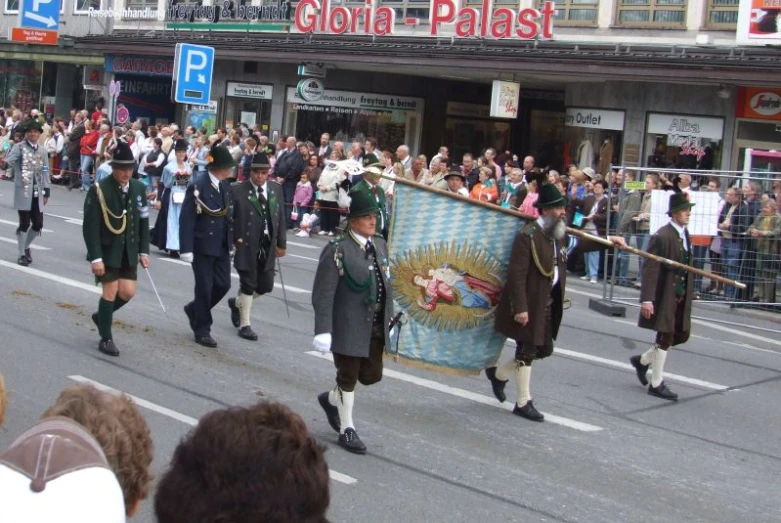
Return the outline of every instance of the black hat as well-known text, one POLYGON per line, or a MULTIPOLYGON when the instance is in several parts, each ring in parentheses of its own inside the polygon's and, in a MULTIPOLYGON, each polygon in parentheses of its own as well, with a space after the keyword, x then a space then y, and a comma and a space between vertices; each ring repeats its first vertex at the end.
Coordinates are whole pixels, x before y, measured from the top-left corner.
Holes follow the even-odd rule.
POLYGON ((444 176, 445 181, 446 180, 451 177, 459 177, 465 184, 466 182, 466 178, 465 176, 459 169, 453 168, 444 176))
POLYGON ((43 130, 41 125, 39 121, 35 118, 31 118, 27 123, 25 130, 25 132, 31 131, 35 131, 42 132, 43 130))
POLYGON ((539 195, 538 200, 533 204, 536 208, 541 209, 559 207, 565 207, 568 203, 568 199, 560 193, 559 189, 555 185, 549 184, 543 184, 539 190, 539 195))
POLYGON ((353 218, 372 215, 378 215, 380 211, 377 201, 373 194, 368 190, 354 190, 349 193, 350 199, 351 199, 347 216, 347 218, 353 218))
POLYGON ((270 162, 266 153, 262 151, 254 154, 252 160, 250 169, 255 169, 266 170, 270 169, 270 162))
POLYGON ((670 196, 669 203, 669 209, 667 213, 669 217, 674 213, 678 211, 690 209, 696 205, 688 200, 687 193, 679 192, 675 192, 670 196))
POLYGON ((180 139, 175 142, 174 149, 176 151, 187 151, 189 147, 187 141, 183 139, 180 139))
POLYGON ((237 164, 227 147, 221 146, 214 146, 206 157, 208 162, 207 167, 209 169, 217 169, 232 168, 237 166, 237 164))
POLYGON ((110 164, 113 167, 131 167, 135 165, 135 159, 131 148, 125 140, 118 140, 117 145, 114 151, 110 164))

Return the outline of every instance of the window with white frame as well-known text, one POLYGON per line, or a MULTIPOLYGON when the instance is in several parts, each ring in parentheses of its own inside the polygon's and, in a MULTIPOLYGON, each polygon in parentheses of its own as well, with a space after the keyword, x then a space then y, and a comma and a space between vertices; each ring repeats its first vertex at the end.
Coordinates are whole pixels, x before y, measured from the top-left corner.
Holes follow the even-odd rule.
POLYGON ((90 8, 97 10, 102 9, 102 0, 74 0, 74 14, 85 14, 89 13, 90 8))
POLYGON ((6 14, 13 13, 18 13, 19 5, 19 0, 5 0, 5 12, 6 14))
MULTIPOLYGON (((150 7, 148 8, 156 9, 158 5, 158 0, 126 0, 126 7, 129 8, 136 9, 150 7)), ((165 3, 168 5, 168 2, 165 3)))
POLYGON ((687 0, 618 0, 617 7, 617 25, 627 27, 685 28, 686 18, 687 0))
MULTIPOLYGON (((555 25, 574 26, 597 26, 598 14, 599 0, 556 0, 555 5, 556 13, 554 17, 555 25)), ((540 0, 538 8, 542 9, 546 0, 540 0)))
POLYGON ((735 30, 737 26, 739 4, 739 0, 708 0, 707 7, 707 13, 706 26, 711 29, 735 30))

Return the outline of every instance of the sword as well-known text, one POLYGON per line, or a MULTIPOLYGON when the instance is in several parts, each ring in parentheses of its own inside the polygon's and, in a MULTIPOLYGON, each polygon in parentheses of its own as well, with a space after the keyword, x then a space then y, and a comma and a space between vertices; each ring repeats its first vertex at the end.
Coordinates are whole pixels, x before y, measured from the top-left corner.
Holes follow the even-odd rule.
POLYGON ((148 268, 145 268, 145 270, 155 294, 164 313, 167 313, 157 289, 153 280, 151 276, 151 274, 148 268))
POLYGON ((280 258, 278 257, 277 256, 278 272, 279 270, 280 279, 282 287, 284 300, 286 308, 287 316, 290 317, 289 308, 284 281, 282 273, 280 258))

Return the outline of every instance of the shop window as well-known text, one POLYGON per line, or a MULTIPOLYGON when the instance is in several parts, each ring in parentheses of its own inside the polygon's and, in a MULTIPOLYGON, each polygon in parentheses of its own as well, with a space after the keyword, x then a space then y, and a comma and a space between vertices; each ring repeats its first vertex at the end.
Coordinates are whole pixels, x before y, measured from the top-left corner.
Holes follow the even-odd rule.
POLYGON ((90 8, 98 10, 102 9, 102 0, 74 0, 74 14, 87 14, 90 8))
POLYGON ((708 28, 714 29, 735 30, 737 26, 739 0, 708 0, 707 9, 707 20, 706 24, 708 28))
POLYGON ((685 28, 687 0, 618 0, 617 25, 627 27, 636 27, 651 26, 657 28, 685 28))
POLYGON ((19 5, 19 0, 6 0, 5 5, 5 12, 6 14, 13 13, 18 13, 19 5))
POLYGON ((158 4, 157 0, 127 0, 126 4, 127 8, 136 9, 142 9, 148 7, 153 9, 157 9, 158 4))
MULTIPOLYGON (((598 10, 598 0, 564 0, 555 2, 556 13, 554 17, 555 25, 570 26, 597 26, 598 10)), ((540 0, 538 6, 541 10, 546 0, 540 0)))

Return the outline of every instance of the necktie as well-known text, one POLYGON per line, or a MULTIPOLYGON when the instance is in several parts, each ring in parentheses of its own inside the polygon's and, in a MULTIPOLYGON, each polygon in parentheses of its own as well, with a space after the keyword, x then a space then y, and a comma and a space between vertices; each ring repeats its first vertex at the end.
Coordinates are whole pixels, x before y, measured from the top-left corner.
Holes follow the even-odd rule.
POLYGON ((375 250, 372 241, 369 239, 367 239, 367 242, 365 246, 365 257, 367 260, 370 254, 375 254, 375 250))
POLYGON ((265 197, 263 188, 264 187, 260 186, 257 189, 257 197, 260 203, 264 205, 265 205, 267 201, 265 197))
POLYGON ((378 197, 378 193, 375 185, 371 187, 373 193, 376 199, 378 197))

